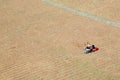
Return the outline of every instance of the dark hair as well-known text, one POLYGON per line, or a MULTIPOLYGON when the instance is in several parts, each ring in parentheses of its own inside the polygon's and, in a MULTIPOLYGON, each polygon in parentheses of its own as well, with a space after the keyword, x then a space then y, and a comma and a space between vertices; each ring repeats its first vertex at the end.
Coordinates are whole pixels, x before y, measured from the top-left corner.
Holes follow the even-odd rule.
POLYGON ((95 45, 92 45, 92 49, 96 48, 95 47, 95 45))
POLYGON ((91 48, 87 46, 86 49, 90 49, 91 48))

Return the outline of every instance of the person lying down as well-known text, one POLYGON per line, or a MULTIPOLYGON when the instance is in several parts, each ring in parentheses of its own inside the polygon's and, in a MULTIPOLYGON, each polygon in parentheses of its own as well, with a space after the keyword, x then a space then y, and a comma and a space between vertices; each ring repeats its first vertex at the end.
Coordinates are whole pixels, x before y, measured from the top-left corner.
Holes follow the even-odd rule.
POLYGON ((100 49, 94 46, 96 45, 92 45, 88 42, 87 41, 85 48, 84 49, 84 53, 89 53, 94 52, 100 49))

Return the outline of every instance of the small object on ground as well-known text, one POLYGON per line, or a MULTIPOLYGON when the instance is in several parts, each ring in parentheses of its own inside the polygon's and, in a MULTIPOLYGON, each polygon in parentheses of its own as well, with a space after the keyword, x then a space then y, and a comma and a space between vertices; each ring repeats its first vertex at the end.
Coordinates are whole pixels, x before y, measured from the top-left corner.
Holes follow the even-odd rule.
POLYGON ((84 50, 84 53, 87 53, 85 54, 89 53, 94 52, 99 50, 100 49, 94 46, 96 45, 91 45, 91 44, 87 42, 86 46, 84 50))

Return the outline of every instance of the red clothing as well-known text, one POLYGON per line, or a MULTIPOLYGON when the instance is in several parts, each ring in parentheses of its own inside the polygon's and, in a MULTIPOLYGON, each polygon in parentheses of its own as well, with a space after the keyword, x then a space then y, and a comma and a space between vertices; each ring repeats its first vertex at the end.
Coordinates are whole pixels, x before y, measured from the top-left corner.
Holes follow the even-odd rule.
POLYGON ((99 50, 99 48, 94 48, 91 50, 95 51, 99 50))

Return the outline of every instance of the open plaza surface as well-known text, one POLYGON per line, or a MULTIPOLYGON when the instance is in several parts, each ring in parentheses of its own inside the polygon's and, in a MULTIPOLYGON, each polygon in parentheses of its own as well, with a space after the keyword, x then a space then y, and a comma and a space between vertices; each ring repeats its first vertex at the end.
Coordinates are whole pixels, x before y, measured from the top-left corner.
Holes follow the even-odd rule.
POLYGON ((0 80, 119 80, 120 78, 120 37, 120 28, 119 24, 120 20, 120 0, 0 0, 0 80), (97 46, 101 50, 88 54, 83 54, 84 43, 89 42, 97 46))

